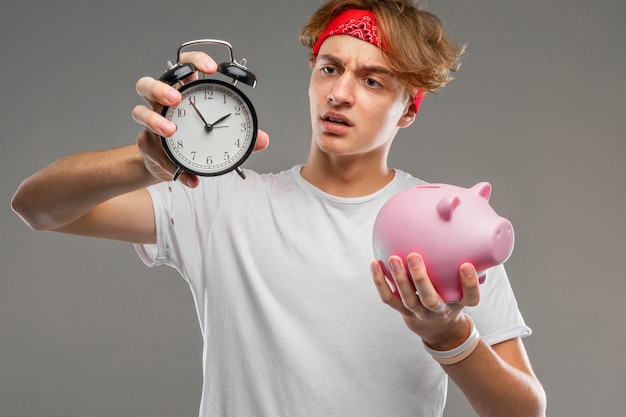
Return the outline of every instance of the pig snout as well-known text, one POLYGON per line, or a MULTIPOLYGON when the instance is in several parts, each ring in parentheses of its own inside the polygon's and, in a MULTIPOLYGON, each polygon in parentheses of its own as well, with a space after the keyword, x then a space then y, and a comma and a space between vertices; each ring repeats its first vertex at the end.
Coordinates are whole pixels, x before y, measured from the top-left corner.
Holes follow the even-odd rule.
POLYGON ((509 257, 513 251, 514 239, 514 233, 512 225, 507 219, 501 219, 497 225, 494 233, 492 246, 493 250, 493 263, 498 264, 505 262, 509 257))

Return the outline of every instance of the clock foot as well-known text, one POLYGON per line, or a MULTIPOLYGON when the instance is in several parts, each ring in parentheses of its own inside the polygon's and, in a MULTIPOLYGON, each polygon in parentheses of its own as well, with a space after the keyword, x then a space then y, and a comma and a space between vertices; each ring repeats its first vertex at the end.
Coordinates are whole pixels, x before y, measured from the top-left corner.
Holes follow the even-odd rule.
POLYGON ((173 176, 173 181, 177 181, 177 180, 184 172, 184 170, 182 168, 178 167, 173 176))

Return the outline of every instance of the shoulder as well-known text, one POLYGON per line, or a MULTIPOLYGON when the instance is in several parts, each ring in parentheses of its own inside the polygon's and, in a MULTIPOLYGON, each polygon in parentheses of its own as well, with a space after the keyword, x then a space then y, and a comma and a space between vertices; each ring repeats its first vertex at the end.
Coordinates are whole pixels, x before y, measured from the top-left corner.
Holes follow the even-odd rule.
POLYGON ((389 184, 392 191, 398 192, 408 188, 420 185, 426 184, 427 182, 421 179, 417 178, 408 172, 397 169, 393 169, 395 173, 393 181, 389 184))

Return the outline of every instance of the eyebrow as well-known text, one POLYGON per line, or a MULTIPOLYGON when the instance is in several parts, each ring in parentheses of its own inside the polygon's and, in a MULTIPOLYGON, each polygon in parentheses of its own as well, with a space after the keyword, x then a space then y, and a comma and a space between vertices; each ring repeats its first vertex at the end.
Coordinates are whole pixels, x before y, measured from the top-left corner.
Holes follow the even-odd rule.
MULTIPOLYGON (((385 67, 376 65, 365 65, 357 68, 358 71, 363 71, 373 73, 378 73, 390 76, 395 78, 395 74, 389 69, 385 67)), ((319 59, 323 59, 335 64, 345 67, 345 63, 339 58, 333 55, 329 54, 324 54, 317 57, 319 59)))

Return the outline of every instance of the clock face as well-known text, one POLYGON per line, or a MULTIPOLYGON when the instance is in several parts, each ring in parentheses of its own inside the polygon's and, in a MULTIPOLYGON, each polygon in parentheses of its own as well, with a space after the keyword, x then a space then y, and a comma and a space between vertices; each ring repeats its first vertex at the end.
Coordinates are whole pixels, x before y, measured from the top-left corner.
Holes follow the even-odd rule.
POLYGON ((206 176, 220 175, 235 169, 245 161, 252 151, 257 135, 257 118, 250 100, 231 84, 218 80, 203 79, 186 84, 180 90, 183 99, 177 106, 164 108, 162 115, 177 125, 176 134, 161 139, 167 154, 174 163, 190 173, 206 176))

